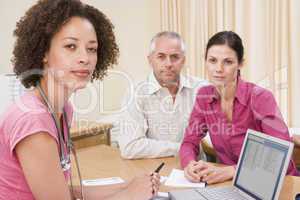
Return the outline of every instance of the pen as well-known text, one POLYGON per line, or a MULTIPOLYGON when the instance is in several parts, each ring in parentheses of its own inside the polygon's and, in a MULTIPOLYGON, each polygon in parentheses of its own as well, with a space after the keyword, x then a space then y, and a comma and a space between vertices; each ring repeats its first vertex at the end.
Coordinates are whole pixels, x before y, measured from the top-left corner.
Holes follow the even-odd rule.
POLYGON ((161 170, 165 163, 163 161, 157 168, 154 172, 157 173, 159 173, 160 169, 161 170))

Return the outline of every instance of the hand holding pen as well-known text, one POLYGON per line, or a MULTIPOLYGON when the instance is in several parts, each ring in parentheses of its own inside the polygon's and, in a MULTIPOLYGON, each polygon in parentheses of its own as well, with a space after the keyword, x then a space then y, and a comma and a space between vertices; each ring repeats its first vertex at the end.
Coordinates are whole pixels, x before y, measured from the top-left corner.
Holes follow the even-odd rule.
POLYGON ((152 179, 153 189, 153 195, 156 195, 159 189, 160 183, 160 178, 159 171, 161 170, 165 163, 163 162, 162 162, 151 175, 152 179))

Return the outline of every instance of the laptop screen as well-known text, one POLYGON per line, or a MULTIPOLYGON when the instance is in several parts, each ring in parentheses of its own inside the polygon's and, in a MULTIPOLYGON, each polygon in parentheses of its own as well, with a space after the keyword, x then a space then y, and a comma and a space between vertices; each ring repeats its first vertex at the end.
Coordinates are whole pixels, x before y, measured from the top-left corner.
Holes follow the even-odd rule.
POLYGON ((261 137, 255 135, 249 134, 244 149, 237 172, 235 180, 234 185, 256 199, 261 199, 272 200, 276 193, 280 179, 282 170, 283 170, 287 155, 289 150, 289 146, 261 137))

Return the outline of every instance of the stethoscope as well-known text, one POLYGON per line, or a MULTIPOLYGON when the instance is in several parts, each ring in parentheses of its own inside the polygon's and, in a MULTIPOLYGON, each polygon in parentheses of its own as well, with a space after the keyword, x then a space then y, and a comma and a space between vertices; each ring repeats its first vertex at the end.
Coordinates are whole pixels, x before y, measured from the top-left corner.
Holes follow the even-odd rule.
MULTIPOLYGON (((71 169, 71 163, 70 154, 72 150, 72 152, 74 156, 77 170, 80 182, 80 188, 81 190, 80 199, 84 200, 83 195, 83 190, 81 174, 80 172, 78 158, 77 160, 77 155, 70 136, 70 128, 65 110, 63 107, 63 112, 62 125, 61 127, 59 121, 56 116, 54 110, 49 102, 49 101, 39 83, 38 83, 36 87, 38 90, 43 100, 50 112, 52 118, 55 124, 55 125, 57 132, 59 144, 60 164, 63 171, 66 171, 71 169), (66 131, 67 129, 67 138, 64 137, 63 132, 64 128, 63 124, 67 125, 66 131), (64 144, 66 144, 66 149, 64 148, 64 144)), ((72 179, 72 177, 70 177, 71 189, 72 195, 74 195, 72 179)))

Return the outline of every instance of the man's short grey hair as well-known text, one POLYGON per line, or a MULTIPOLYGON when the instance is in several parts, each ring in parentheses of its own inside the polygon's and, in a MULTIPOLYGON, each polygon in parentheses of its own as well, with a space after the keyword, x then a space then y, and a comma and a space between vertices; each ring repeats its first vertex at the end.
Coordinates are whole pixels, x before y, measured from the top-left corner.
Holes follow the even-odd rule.
POLYGON ((155 50, 156 41, 158 38, 165 37, 173 39, 177 39, 180 42, 181 50, 184 54, 185 52, 185 45, 184 41, 181 36, 177 33, 172 31, 162 31, 164 32, 160 32, 155 35, 151 40, 150 45, 150 54, 154 52, 155 50))

